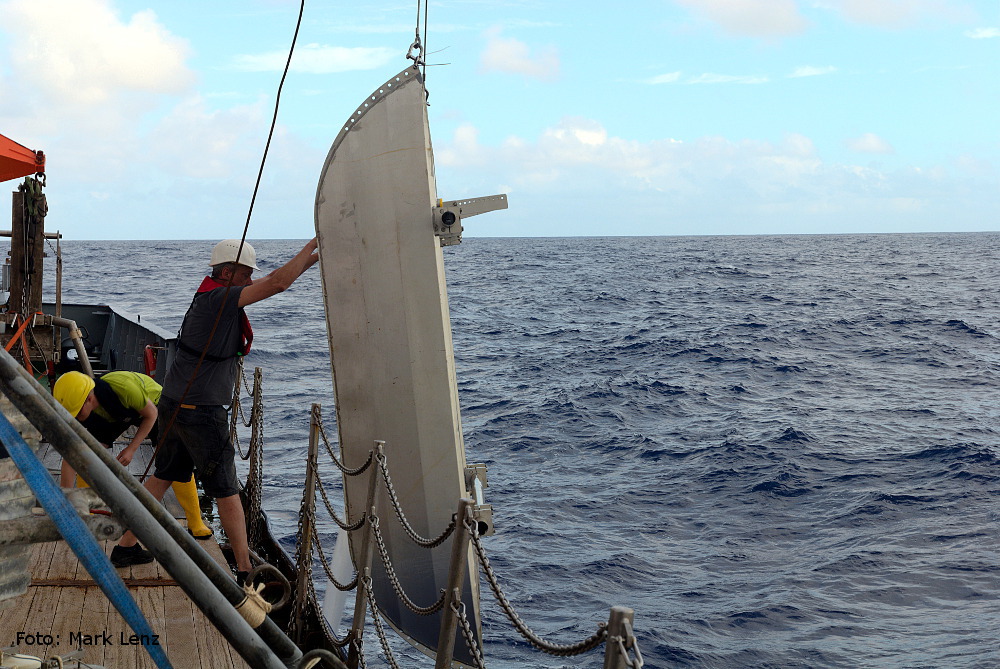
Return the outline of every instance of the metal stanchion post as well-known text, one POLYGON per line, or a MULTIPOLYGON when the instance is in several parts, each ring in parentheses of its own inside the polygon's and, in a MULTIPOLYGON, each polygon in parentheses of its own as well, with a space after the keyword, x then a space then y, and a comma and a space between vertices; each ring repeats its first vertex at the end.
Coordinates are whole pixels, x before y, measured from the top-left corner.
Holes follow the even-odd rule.
POLYGON ((451 666, 453 655, 458 621, 457 616, 452 607, 453 603, 461 600, 461 591, 463 586, 470 538, 465 522, 469 515, 470 508, 474 503, 472 499, 464 498, 459 501, 453 540, 449 576, 442 613, 435 669, 446 669, 451 666))
MULTIPOLYGON (((368 514, 365 539, 363 543, 362 553, 356 566, 358 581, 352 628, 350 632, 351 641, 349 649, 348 662, 349 669, 357 669, 359 662, 360 646, 362 639, 367 606, 367 598, 365 593, 374 545, 374 532, 371 525, 372 520, 375 516, 375 499, 377 488, 378 477, 380 470, 379 462, 384 449, 385 442, 376 440, 371 460, 368 496, 366 509, 368 514)), ((377 616, 377 611, 372 613, 377 616)))
POLYGON ((605 656, 603 669, 627 669, 630 665, 626 650, 631 644, 631 624, 634 618, 634 611, 626 607, 616 606, 611 609, 608 626, 608 633, 605 645, 605 656))

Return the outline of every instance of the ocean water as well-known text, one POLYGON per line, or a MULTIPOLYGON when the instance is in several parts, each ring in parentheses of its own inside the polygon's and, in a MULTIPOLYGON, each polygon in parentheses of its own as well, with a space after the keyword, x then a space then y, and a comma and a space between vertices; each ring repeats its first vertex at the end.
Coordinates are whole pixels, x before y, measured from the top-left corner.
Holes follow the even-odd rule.
MULTIPOLYGON (((1000 383, 1000 233, 882 235, 507 239, 472 238, 445 250, 467 460, 486 463, 497 532, 484 543, 508 597, 533 631, 555 643, 573 643, 591 634, 615 604, 634 608, 637 637, 647 667, 778 668, 817 667, 982 668, 1000 666, 998 387, 1000 383)), ((301 493, 310 403, 321 402, 332 427, 334 412, 319 275, 314 269, 287 292, 249 309, 257 337, 248 364, 265 368, 266 440, 265 503, 277 534, 291 547, 301 493)), ((174 332, 207 263, 211 242, 84 242, 64 241, 65 302, 109 302, 174 332)), ((532 651, 503 616, 486 589, 483 597, 488 667, 599 667, 600 653, 561 659, 532 651)), ((253 241, 265 271, 278 266, 301 246, 301 241, 253 241)), ((427 659, 394 641, 401 666, 432 666, 427 659)), ((385 666, 376 640, 370 638, 368 667, 385 666)), ((333 527, 323 529, 332 548, 333 527)))

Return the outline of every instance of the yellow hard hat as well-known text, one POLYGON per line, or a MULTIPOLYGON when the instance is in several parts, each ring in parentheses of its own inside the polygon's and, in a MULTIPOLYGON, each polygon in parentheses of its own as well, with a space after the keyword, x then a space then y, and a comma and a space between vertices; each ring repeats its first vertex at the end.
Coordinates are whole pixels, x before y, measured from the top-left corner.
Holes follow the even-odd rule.
POLYGON ((93 379, 85 374, 75 371, 71 371, 62 375, 56 382, 53 388, 53 396, 72 416, 76 417, 90 393, 96 387, 93 379))

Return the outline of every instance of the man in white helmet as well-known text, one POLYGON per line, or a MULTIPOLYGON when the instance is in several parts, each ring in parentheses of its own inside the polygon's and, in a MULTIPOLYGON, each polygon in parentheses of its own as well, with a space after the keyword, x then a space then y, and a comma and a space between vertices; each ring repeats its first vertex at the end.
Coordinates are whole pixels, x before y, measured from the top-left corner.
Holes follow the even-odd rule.
MULTIPOLYGON (((244 515, 235 468, 235 449, 229 438, 229 419, 227 406, 231 401, 238 371, 238 358, 250 351, 252 332, 244 307, 282 292, 318 260, 317 241, 313 238, 287 263, 260 279, 250 280, 256 265, 256 253, 252 246, 239 240, 224 240, 214 247, 211 258, 212 274, 204 279, 184 317, 178 337, 178 351, 165 377, 159 407, 161 443, 153 476, 146 480, 145 487, 159 500, 174 481, 188 481, 193 472, 201 482, 205 493, 216 500, 220 519, 231 544, 241 580, 251 568, 244 515), (177 414, 168 431, 166 424, 177 414)), ((128 532, 113 550, 112 557, 116 567, 152 561, 152 555, 139 546, 134 535, 128 532)))

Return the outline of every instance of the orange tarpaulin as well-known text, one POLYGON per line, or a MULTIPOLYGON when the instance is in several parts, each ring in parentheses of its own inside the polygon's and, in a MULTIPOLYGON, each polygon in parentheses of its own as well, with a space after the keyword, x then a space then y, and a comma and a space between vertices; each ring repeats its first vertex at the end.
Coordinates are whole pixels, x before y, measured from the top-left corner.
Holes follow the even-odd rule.
POLYGON ((36 152, 29 149, 0 134, 0 182, 34 174, 44 172, 45 166, 44 154, 40 151, 36 152))

